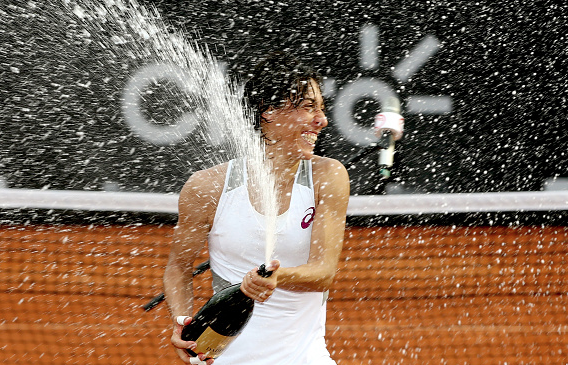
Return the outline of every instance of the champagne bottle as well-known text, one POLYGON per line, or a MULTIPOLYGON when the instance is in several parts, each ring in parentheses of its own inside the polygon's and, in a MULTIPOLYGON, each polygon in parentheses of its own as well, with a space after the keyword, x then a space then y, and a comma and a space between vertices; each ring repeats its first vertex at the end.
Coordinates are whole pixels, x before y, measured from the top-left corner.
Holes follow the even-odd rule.
MULTIPOLYGON (((187 353, 194 358, 199 353, 204 353, 207 358, 217 358, 234 339, 240 334, 252 315, 254 307, 254 300, 244 294, 240 289, 241 284, 234 284, 220 291, 211 297, 207 303, 200 309, 192 320, 190 324, 184 327, 181 334, 181 339, 185 341, 197 341, 197 347, 193 350, 186 349, 187 353)), ((258 269, 258 274, 264 277, 269 277, 273 272, 267 271, 264 264, 258 269)))

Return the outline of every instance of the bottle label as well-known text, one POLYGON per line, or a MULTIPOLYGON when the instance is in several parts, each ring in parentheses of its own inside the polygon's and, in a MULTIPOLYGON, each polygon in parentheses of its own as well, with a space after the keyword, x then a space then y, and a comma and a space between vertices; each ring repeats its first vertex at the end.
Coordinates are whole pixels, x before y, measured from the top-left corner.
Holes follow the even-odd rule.
POLYGON ((208 326, 207 329, 196 339, 197 347, 194 352, 198 353, 203 353, 209 358, 215 358, 219 356, 224 350, 229 343, 236 337, 234 336, 224 336, 219 334, 213 330, 208 326))

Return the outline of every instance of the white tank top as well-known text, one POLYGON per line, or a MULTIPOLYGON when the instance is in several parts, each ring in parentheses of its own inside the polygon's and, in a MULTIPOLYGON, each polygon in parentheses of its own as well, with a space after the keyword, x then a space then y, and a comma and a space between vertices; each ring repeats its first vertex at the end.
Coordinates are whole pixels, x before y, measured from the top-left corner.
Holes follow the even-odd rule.
MULTIPOLYGON (((335 363, 330 357, 325 345, 325 307, 324 292, 297 292, 277 288, 271 297, 264 303, 256 302, 252 317, 241 334, 214 363, 218 365, 240 365, 293 364, 326 365, 335 363)), ((220 198, 208 241, 211 267, 216 282, 223 281, 232 284, 240 283, 247 272, 263 263, 265 255, 265 226, 263 216, 255 210, 250 201, 247 189, 247 176, 246 165, 243 160, 231 160, 229 164, 223 192, 220 198)), ((282 267, 292 267, 304 264, 308 261, 311 239, 312 222, 315 212, 314 195, 311 166, 311 161, 303 159, 296 173, 289 209, 277 218, 277 241, 273 256, 280 261, 282 267)))

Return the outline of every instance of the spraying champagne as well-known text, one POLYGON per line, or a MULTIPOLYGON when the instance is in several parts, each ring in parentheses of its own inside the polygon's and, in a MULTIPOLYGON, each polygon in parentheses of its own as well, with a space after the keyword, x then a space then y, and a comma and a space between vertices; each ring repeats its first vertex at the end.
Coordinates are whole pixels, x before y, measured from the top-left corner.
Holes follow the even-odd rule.
POLYGON ((395 97, 390 97, 383 107, 381 113, 377 114, 374 125, 375 135, 380 138, 380 144, 382 148, 379 154, 379 167, 382 178, 389 178, 391 174, 390 172, 390 168, 393 164, 394 156, 394 142, 402 137, 404 125, 404 119, 400 114, 400 101, 395 97))

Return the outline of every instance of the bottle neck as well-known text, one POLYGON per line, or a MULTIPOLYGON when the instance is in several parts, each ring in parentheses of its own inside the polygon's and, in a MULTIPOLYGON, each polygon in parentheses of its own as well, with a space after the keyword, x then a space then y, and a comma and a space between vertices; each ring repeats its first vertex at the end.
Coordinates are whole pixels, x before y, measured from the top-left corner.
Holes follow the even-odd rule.
POLYGON ((257 271, 258 275, 259 275, 266 278, 271 276, 272 275, 272 271, 268 271, 266 268, 265 264, 262 264, 257 271))

